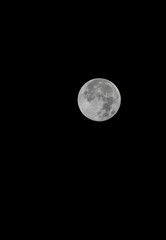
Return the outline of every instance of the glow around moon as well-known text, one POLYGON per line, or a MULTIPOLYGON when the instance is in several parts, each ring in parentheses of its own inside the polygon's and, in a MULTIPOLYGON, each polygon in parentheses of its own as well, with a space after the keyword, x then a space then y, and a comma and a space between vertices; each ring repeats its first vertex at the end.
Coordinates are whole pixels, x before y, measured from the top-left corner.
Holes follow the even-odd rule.
MULTIPOLYGON (((96 79, 92 79, 85 83, 81 88, 78 95, 78 102, 79 108, 84 115, 85 116, 90 119, 92 120, 99 121, 103 121, 107 120, 111 118, 118 112, 121 102, 121 98, 120 93, 118 89, 115 85, 115 84, 108 80, 103 78, 94 78, 96 79), (96 80, 101 80, 99 81, 101 84, 104 83, 109 84, 113 90, 113 92, 109 96, 113 97, 113 103, 109 112, 109 114, 107 117, 103 117, 101 112, 104 102, 95 97, 93 101, 89 102, 87 100, 84 95, 84 93, 87 89, 88 84, 93 81, 96 80)), ((96 93, 93 94, 96 96, 96 93)))

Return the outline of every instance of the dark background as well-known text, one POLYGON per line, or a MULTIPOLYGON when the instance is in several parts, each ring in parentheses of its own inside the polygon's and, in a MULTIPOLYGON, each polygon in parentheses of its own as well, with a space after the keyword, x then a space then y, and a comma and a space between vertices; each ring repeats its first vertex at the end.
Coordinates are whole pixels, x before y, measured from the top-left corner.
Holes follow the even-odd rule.
MULTIPOLYGON (((14 15, 6 31, 10 34, 9 38, 4 35, 7 44, 5 61, 9 64, 6 73, 7 92, 11 92, 8 111, 10 116, 7 120, 6 139, 9 147, 6 154, 14 156, 15 161, 8 161, 8 168, 18 181, 16 185, 24 201, 29 201, 38 216, 47 215, 47 210, 43 209, 47 204, 48 211, 60 211, 59 222, 63 221, 63 213, 67 220, 71 222, 72 217, 79 218, 80 214, 85 218, 90 215, 97 218, 97 215, 107 212, 114 215, 115 229, 119 224, 119 215, 124 223, 130 214, 131 219, 142 214, 151 216, 151 199, 153 199, 153 191, 160 188, 155 183, 160 170, 156 162, 159 153, 155 151, 156 132, 155 125, 156 116, 154 112, 156 101, 154 97, 155 83, 158 78, 158 54, 160 46, 156 37, 160 34, 159 26, 156 22, 154 11, 149 10, 149 6, 140 7, 128 5, 115 7, 111 6, 97 9, 93 7, 73 6, 46 6, 41 4, 36 6, 22 7, 19 13, 11 11, 14 15), (98 122, 90 120, 83 115, 79 109, 77 99, 81 87, 92 78, 105 78, 112 81, 119 89, 121 96, 121 105, 117 114, 110 120, 103 122, 98 122)), ((8 97, 4 101, 8 101, 8 97)))

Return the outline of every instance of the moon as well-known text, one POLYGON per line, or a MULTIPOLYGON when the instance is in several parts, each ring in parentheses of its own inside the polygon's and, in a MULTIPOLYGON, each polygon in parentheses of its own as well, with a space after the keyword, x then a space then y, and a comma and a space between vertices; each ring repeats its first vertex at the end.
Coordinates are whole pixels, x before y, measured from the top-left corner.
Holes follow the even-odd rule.
POLYGON ((83 115, 92 120, 99 121, 104 121, 112 118, 119 110, 121 103, 121 96, 119 91, 117 87, 114 83, 107 79, 101 78, 94 78, 85 83, 81 88, 78 95, 78 105, 80 110, 83 114, 83 115), (108 84, 112 89, 113 90, 110 94, 106 95, 102 94, 104 96, 109 96, 113 97, 113 103, 111 106, 111 108, 107 117, 102 116, 104 112, 101 112, 102 106, 103 108, 104 101, 103 101, 96 96, 97 92, 103 93, 99 90, 101 89, 100 86, 102 86, 102 83, 108 84), (85 91, 88 91, 88 87, 89 83, 93 82, 98 79, 99 83, 95 88, 93 91, 94 97, 95 97, 92 101, 88 102, 85 96, 85 91))

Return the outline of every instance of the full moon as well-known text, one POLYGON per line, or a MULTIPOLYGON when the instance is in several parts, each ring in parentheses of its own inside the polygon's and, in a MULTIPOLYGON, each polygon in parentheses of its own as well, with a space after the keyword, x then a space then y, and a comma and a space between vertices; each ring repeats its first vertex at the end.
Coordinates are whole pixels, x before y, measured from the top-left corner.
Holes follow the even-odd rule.
POLYGON ((118 89, 115 85, 115 84, 108 80, 103 78, 96 78, 90 80, 83 85, 80 90, 78 96, 78 102, 79 108, 84 115, 88 118, 92 120, 99 121, 104 121, 110 119, 118 112, 121 102, 121 98, 120 93, 118 89))

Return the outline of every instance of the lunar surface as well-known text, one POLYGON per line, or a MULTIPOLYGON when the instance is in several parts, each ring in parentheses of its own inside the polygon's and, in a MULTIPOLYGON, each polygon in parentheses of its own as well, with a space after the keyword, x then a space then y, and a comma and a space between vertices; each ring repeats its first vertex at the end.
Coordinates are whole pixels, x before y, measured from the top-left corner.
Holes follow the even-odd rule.
POLYGON ((121 102, 121 98, 120 93, 117 87, 110 81, 106 79, 100 78, 96 78, 89 81, 82 86, 79 92, 78 97, 78 104, 81 111, 84 115, 90 119, 97 121, 103 121, 107 120, 111 118, 118 112, 121 102))

